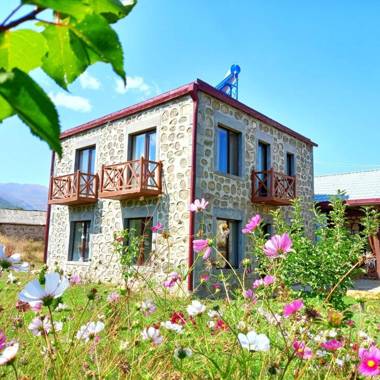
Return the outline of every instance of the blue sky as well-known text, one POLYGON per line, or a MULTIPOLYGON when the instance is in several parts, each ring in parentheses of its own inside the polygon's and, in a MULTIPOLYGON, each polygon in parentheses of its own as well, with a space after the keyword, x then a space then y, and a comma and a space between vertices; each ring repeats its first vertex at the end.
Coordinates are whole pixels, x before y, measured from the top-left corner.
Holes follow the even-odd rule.
MULTIPOLYGON (((190 2, 149 0, 140 0, 132 13, 116 27, 125 51, 125 65, 130 85, 126 92, 118 86, 116 77, 106 64, 97 64, 88 70, 88 75, 74 83, 66 94, 42 73, 37 71, 33 75, 58 104, 63 130, 85 122, 199 78, 215 85, 220 81, 231 64, 238 63, 242 69, 240 77, 239 100, 314 140, 320 145, 315 150, 315 174, 320 174, 363 170, 380 167, 379 145, 380 139, 380 29, 378 25, 380 2, 368 0, 362 2, 345 0, 309 2, 291 1, 260 1, 194 0, 190 2)), ((0 182, 12 182, 48 184, 51 153, 47 146, 31 135, 26 127, 14 117, 0 124, 0 182)), ((8 13, 19 1, 3 0, 0 10, 0 20, 8 13)))

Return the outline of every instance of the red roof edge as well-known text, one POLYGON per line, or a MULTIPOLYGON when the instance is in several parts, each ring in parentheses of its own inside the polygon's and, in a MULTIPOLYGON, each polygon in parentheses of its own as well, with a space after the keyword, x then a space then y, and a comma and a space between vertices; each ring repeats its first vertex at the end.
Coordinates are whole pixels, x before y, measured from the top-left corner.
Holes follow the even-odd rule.
POLYGON ((346 201, 347 206, 363 206, 380 205, 380 198, 368 198, 366 199, 350 199, 346 201))
POLYGON ((221 92, 202 80, 198 79, 195 81, 147 100, 125 108, 121 110, 104 116, 73 128, 67 130, 61 133, 60 138, 63 139, 99 126, 108 122, 120 119, 175 99, 188 94, 194 97, 194 93, 199 90, 231 106, 236 108, 261 121, 309 145, 318 146, 315 142, 274 120, 221 92))

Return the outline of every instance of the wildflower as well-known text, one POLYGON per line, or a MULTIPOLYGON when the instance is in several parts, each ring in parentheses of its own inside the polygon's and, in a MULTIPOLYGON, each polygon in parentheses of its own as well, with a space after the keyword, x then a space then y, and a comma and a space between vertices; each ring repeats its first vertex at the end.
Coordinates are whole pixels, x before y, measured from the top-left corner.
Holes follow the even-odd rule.
POLYGON ((2 330, 0 330, 0 351, 5 348, 6 344, 6 336, 2 330))
POLYGON ((202 283, 206 283, 209 279, 209 275, 206 273, 207 274, 202 274, 200 277, 200 282, 202 283))
POLYGON ((245 290, 243 294, 244 298, 249 299, 253 301, 255 303, 257 302, 257 298, 253 290, 252 289, 248 289, 246 290, 245 290))
POLYGON ((249 331, 246 335, 242 333, 238 333, 238 339, 243 349, 246 349, 250 351, 269 351, 270 347, 270 342, 268 337, 264 334, 258 334, 254 331, 249 331))
POLYGON ((163 339, 158 328, 157 330, 156 328, 152 326, 148 328, 144 328, 144 329, 141 334, 143 340, 150 340, 154 343, 152 344, 158 345, 162 343, 163 339))
POLYGON ((69 287, 69 281, 65 277, 61 277, 58 273, 54 272, 52 273, 45 274, 45 285, 43 288, 40 283, 37 279, 36 279, 28 283, 23 290, 19 293, 19 298, 21 301, 31 303, 41 301, 44 305, 48 306, 51 304, 52 300, 61 297, 66 289, 69 287))
POLYGON ((283 311, 284 316, 287 317, 288 317, 293 314, 300 310, 300 309, 304 307, 304 304, 302 299, 297 299, 284 306, 283 311))
POLYGON ((228 326, 221 318, 217 319, 212 328, 213 330, 218 331, 223 331, 228 330, 229 327, 228 326))
POLYGON ((208 314, 208 316, 212 319, 218 318, 222 316, 222 313, 218 312, 220 311, 214 310, 209 310, 207 314, 208 314))
POLYGON ((331 339, 321 344, 322 345, 320 346, 329 351, 335 351, 342 347, 343 345, 341 342, 335 339, 331 339))
POLYGON ((309 360, 307 359, 311 359, 312 355, 312 350, 308 347, 306 346, 304 342, 298 341, 297 340, 293 342, 293 348, 295 351, 296 355, 302 359, 309 360))
POLYGON ((167 322, 162 322, 161 325, 162 326, 169 330, 173 331, 177 333, 181 333, 183 329, 183 326, 179 324, 175 323, 173 323, 170 321, 165 321, 167 322))
POLYGON ((0 365, 5 365, 13 361, 17 354, 19 348, 19 344, 16 342, 10 342, 12 343, 5 344, 1 350, 0 348, 0 365))
POLYGON ((59 312, 62 311, 67 310, 68 308, 68 306, 66 304, 62 303, 58 303, 57 308, 56 306, 55 311, 59 312))
POLYGON ((249 221, 242 230, 242 233, 245 234, 252 233, 257 227, 260 224, 261 220, 261 216, 258 214, 257 214, 249 220, 249 221))
POLYGON ((243 321, 239 321, 237 325, 237 329, 240 331, 242 331, 246 330, 247 326, 245 322, 243 321))
POLYGON ((107 301, 110 303, 114 303, 118 302, 120 298, 120 294, 116 292, 111 292, 107 297, 107 301))
POLYGON ((208 259, 212 251, 211 244, 212 244, 212 240, 208 239, 199 239, 197 240, 193 240, 193 248, 195 252, 200 253, 198 252, 203 252, 203 259, 206 260, 208 259))
POLYGON ((191 357, 192 355, 192 351, 190 348, 186 348, 178 347, 180 348, 176 348, 174 352, 174 357, 181 360, 186 358, 187 357, 191 357))
POLYGON ((189 315, 194 317, 195 316, 201 314, 206 310, 206 306, 201 303, 197 300, 193 300, 191 304, 187 307, 187 311, 189 315))
POLYGON ((163 223, 162 225, 159 221, 156 225, 151 227, 151 229, 153 233, 157 233, 163 229, 163 223))
POLYGON ((265 318, 268 322, 269 323, 273 325, 278 325, 281 319, 281 316, 278 314, 273 314, 267 311, 261 307, 260 306, 257 310, 257 312, 265 318))
POLYGON ((268 286, 275 282, 276 278, 275 277, 270 275, 266 275, 263 279, 256 279, 253 283, 253 288, 255 289, 261 286, 268 286))
POLYGON ((18 280, 13 274, 14 273, 10 273, 8 274, 7 283, 10 284, 15 284, 19 281, 18 280))
POLYGON ((208 202, 204 199, 202 198, 201 200, 197 199, 192 203, 191 203, 189 208, 191 212, 200 212, 205 210, 208 204, 208 202))
POLYGON ((183 313, 181 312, 174 312, 172 315, 170 320, 172 323, 179 324, 183 325, 186 324, 186 320, 183 313))
POLYGON ((103 322, 99 321, 97 322, 90 322, 85 325, 81 326, 81 327, 77 333, 76 336, 77 339, 82 339, 86 342, 87 342, 91 339, 96 338, 100 332, 104 329, 105 326, 103 322))
POLYGON ((36 312, 36 313, 41 311, 42 309, 43 303, 41 302, 32 302, 34 303, 30 303, 31 309, 32 311, 36 312))
POLYGON ((337 358, 336 357, 335 362, 339 367, 343 367, 344 363, 344 360, 342 359, 337 358))
POLYGON ((8 257, 5 252, 5 248, 1 243, 0 245, 0 268, 4 269, 5 270, 9 269, 12 270, 19 272, 23 272, 28 271, 29 267, 29 264, 21 261, 21 256, 18 252, 8 257))
POLYGON ((358 368, 359 373, 364 376, 376 376, 380 375, 380 350, 376 346, 372 346, 368 349, 362 348, 359 349, 359 356, 360 362, 358 368))
POLYGON ((70 277, 70 284, 73 285, 77 285, 81 283, 81 279, 79 275, 80 274, 72 274, 70 277))
POLYGON ((146 300, 142 302, 140 306, 140 310, 142 311, 145 316, 147 316, 151 314, 156 311, 156 306, 153 302, 152 300, 146 300))
POLYGON ((165 288, 169 288, 173 287, 176 283, 181 281, 181 279, 180 275, 176 272, 171 272, 168 276, 167 280, 164 281, 163 285, 165 288))
POLYGON ((47 318, 39 317, 35 317, 31 322, 28 327, 28 328, 32 333, 34 336, 46 335, 50 332, 52 327, 49 319, 47 318))
POLYGON ((17 301, 15 306, 17 310, 21 312, 25 312, 29 310, 30 308, 30 304, 19 300, 17 301))
POLYGON ((292 243, 291 239, 287 233, 285 233, 281 235, 274 235, 271 239, 266 242, 263 249, 265 254, 269 257, 274 258, 279 257, 280 254, 285 254, 291 251, 292 243))

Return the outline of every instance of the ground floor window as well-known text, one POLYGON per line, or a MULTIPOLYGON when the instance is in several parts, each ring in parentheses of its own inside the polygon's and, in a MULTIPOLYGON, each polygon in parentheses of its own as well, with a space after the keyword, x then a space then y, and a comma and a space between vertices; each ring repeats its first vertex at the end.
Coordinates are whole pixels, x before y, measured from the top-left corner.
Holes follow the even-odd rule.
POLYGON ((218 268, 239 268, 239 241, 240 221, 218 218, 217 221, 217 248, 219 253, 225 258, 217 257, 218 268))
POLYGON ((87 220, 85 221, 75 221, 71 223, 71 237, 70 242, 69 261, 81 261, 85 262, 89 260, 89 234, 91 221, 87 220))
POLYGON ((149 259, 152 248, 152 217, 145 217, 143 218, 128 218, 124 219, 124 228, 128 230, 131 236, 137 236, 141 237, 140 246, 138 256, 136 259, 136 265, 142 265, 149 259))

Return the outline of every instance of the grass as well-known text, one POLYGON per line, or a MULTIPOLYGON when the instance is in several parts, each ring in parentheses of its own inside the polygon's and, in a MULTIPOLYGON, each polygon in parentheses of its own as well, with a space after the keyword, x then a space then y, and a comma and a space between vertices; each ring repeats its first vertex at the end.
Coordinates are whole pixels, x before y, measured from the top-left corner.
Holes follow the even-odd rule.
POLYGON ((35 240, 20 238, 11 237, 0 234, 0 244, 3 244, 6 248, 8 256, 15 253, 21 253, 23 260, 34 263, 38 265, 43 263, 44 253, 44 241, 39 240, 35 240))

